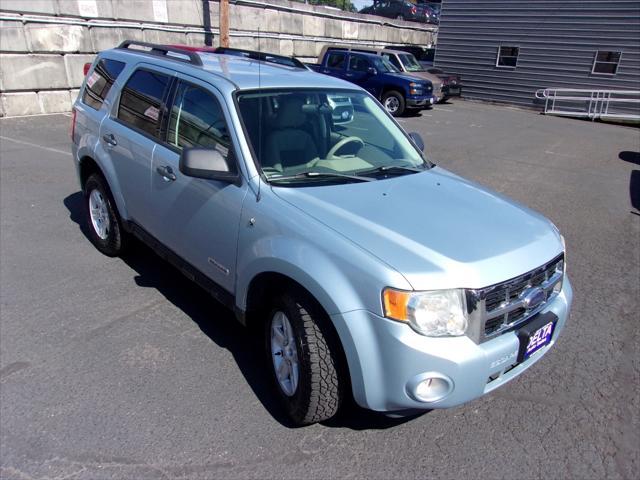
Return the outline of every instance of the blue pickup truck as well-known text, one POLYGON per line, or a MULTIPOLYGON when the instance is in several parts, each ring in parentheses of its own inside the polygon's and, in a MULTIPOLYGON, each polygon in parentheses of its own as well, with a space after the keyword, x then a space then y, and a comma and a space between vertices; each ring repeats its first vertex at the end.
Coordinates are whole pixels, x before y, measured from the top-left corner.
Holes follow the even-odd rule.
POLYGON ((376 97, 390 114, 394 116, 400 116, 408 109, 425 109, 437 102, 437 98, 434 95, 433 86, 430 81, 402 73, 385 58, 369 53, 354 52, 343 50, 324 49, 320 64, 307 64, 312 70, 348 81, 360 86, 376 97))

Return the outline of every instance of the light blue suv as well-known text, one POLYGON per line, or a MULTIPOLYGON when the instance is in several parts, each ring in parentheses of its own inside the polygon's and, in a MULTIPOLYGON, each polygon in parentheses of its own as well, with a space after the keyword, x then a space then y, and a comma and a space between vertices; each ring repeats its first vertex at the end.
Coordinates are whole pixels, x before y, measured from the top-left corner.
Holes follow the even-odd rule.
POLYGON ((551 222, 525 207, 434 165, 424 156, 420 135, 406 133, 370 94, 348 82, 312 72, 286 58, 262 54, 239 56, 187 51, 175 47, 129 42, 97 55, 73 109, 73 157, 85 199, 90 236, 97 249, 109 256, 120 255, 133 234, 230 308, 241 322, 261 332, 276 392, 293 421, 302 425, 331 418, 347 394, 363 407, 396 415, 463 404, 503 385, 543 357, 557 339, 569 315, 573 292, 566 274, 563 237, 551 222), (349 122, 334 122, 336 99, 354 108, 349 122))

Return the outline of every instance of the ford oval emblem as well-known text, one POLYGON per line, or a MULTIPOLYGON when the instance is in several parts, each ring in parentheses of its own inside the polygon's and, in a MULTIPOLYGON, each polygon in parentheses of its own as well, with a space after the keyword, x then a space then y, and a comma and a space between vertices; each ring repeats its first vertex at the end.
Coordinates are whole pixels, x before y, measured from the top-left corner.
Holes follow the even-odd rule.
POLYGON ((525 290, 521 295, 521 297, 525 308, 528 310, 534 309, 546 300, 546 296, 544 290, 539 287, 536 287, 525 290))

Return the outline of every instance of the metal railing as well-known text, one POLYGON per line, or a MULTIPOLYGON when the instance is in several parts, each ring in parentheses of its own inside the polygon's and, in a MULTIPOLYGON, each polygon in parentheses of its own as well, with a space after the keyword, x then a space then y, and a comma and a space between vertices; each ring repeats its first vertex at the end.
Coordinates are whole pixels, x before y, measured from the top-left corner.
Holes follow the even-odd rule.
POLYGON ((640 91, 626 90, 599 90, 577 89, 550 88, 537 90, 535 94, 536 99, 545 99, 544 113, 546 114, 588 118, 592 120, 601 119, 640 120, 640 91))

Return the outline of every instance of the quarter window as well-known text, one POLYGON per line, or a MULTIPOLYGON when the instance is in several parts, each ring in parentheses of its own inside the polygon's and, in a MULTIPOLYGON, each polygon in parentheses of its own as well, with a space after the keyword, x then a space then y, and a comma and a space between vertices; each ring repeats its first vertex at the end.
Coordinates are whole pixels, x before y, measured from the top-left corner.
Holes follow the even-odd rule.
POLYGON ((170 78, 163 74, 146 70, 137 70, 129 79, 122 90, 118 114, 118 119, 129 125, 145 132, 157 138, 161 138, 160 129, 162 122, 164 100, 170 83, 170 78))
POLYGON ((231 143, 227 126, 221 106, 215 97, 204 89, 181 81, 176 91, 175 100, 171 109, 168 131, 167 142, 181 149, 187 147, 199 147, 217 149, 226 159, 231 143))
POLYGON ((111 87, 125 66, 124 62, 117 61, 103 58, 99 60, 91 74, 87 79, 85 88, 83 93, 82 102, 98 111, 103 103, 111 87))
POLYGON ((607 51, 597 51, 592 69, 592 73, 596 74, 615 75, 617 72, 621 56, 621 52, 607 51))
POLYGON ((514 68, 517 66, 517 62, 519 54, 519 47, 505 46, 500 46, 496 65, 498 67, 514 68))

